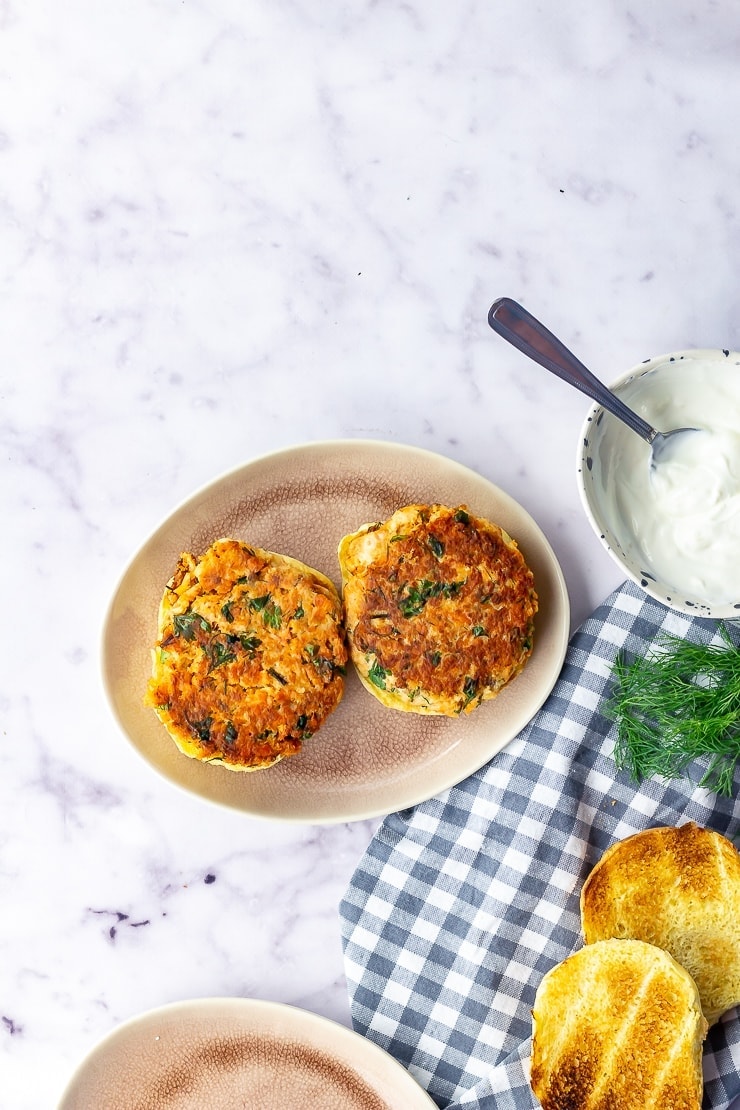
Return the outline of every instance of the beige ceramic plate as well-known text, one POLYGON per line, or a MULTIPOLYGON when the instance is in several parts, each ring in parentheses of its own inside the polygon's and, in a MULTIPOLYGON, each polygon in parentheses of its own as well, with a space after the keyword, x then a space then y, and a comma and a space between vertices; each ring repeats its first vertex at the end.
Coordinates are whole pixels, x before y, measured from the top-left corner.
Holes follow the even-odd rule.
POLYGON ((104 630, 103 673, 111 705, 126 734, 148 762, 173 782, 205 798, 258 816, 323 823, 361 819, 403 809, 433 796, 475 772, 520 731, 546 699, 561 669, 569 633, 569 603, 562 573, 549 544, 531 517, 511 498, 477 474, 448 459, 419 449, 372 441, 339 441, 302 446, 263 457, 215 481, 178 508, 144 545, 128 567, 112 601, 104 630), (532 570, 540 602, 533 653, 523 672, 498 696, 460 719, 426 717, 385 708, 364 689, 351 669, 342 703, 300 753, 266 770, 245 774, 198 762, 181 754, 152 710, 143 705, 162 592, 182 551, 201 553, 214 539, 229 535, 295 557, 320 570, 341 585, 336 551, 340 538, 365 523, 384 519, 407 503, 435 501, 453 506, 466 503, 472 512, 496 522, 515 538, 532 570))
POLYGON ((331 1021, 287 1005, 244 999, 210 999, 172 1004, 125 1023, 102 1041, 85 1060, 70 1083, 57 1110, 233 1110, 237 1107, 254 1107, 263 1110, 385 1110, 430 1110, 435 1104, 399 1063, 370 1041, 331 1021))

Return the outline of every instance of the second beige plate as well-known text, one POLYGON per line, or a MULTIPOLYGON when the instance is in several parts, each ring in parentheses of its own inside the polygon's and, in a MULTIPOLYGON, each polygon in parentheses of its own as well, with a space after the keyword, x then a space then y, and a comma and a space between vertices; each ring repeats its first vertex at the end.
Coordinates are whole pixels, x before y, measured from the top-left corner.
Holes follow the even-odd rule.
POLYGON ((227 998, 187 1001, 166 1006, 126 1022, 109 1035, 92 1051, 71 1079, 58 1110, 236 1110, 237 1106, 273 1110, 432 1110, 435 1104, 399 1062, 373 1043, 341 1025, 292 1006, 249 999, 227 998))
POLYGON ((140 549, 122 578, 107 615, 103 644, 103 674, 110 701, 124 732, 146 760, 171 781, 200 796, 256 816, 321 823, 354 820, 386 814, 424 801, 474 773, 524 727, 548 696, 560 672, 569 636, 569 604, 563 576, 550 545, 530 515, 505 493, 474 472, 450 460, 424 450, 375 441, 340 441, 305 445, 262 457, 226 475, 193 496, 172 514, 140 549), (523 672, 498 696, 460 719, 428 717, 386 709, 367 692, 350 669, 342 703, 300 753, 268 769, 253 773, 240 773, 196 761, 181 754, 152 710, 143 706, 162 592, 183 550, 199 554, 214 540, 227 535, 296 558, 324 572, 340 587, 337 547, 341 537, 368 522, 386 519, 399 507, 416 502, 461 505, 501 526, 516 540, 533 572, 540 608, 536 622, 534 651, 523 672))

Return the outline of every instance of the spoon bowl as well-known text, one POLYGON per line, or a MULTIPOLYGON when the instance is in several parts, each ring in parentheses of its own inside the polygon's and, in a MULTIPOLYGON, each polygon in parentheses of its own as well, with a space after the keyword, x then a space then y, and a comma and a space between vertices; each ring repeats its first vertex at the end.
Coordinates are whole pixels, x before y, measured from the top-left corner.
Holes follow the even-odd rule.
POLYGON ((678 440, 682 439, 686 433, 698 432, 699 428, 683 427, 665 433, 656 431, 654 437, 649 441, 651 448, 651 468, 655 467, 657 463, 669 461, 673 456, 678 440))
POLYGON ((644 439, 651 447, 650 466, 654 466, 674 450, 678 438, 697 429, 686 427, 663 432, 656 429, 631 409, 586 368, 561 341, 519 303, 509 298, 500 298, 489 309, 488 320, 490 327, 528 357, 585 394, 619 419, 644 439))

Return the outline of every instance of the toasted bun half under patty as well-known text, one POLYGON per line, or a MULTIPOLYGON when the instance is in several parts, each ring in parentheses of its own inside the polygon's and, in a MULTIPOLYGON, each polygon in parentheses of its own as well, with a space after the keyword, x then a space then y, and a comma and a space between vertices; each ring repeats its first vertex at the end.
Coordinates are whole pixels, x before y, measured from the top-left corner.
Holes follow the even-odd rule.
POLYGON ((182 752, 191 757, 245 772, 265 768, 299 751, 303 741, 313 735, 342 699, 347 654, 341 600, 332 582, 319 572, 290 557, 260 549, 233 539, 220 539, 198 558, 184 552, 164 592, 159 612, 159 632, 153 655, 153 673, 145 696, 182 752))
POLYGON ((690 972, 699 990, 706 1019, 711 1024, 740 1001, 740 853, 730 841, 716 831, 689 822, 679 827, 663 826, 642 831, 610 846, 590 873, 581 891, 581 919, 585 941, 590 943, 612 937, 626 937, 646 941, 665 949, 690 972))
POLYGON ((608 940, 586 946, 546 974, 537 990, 533 1011, 531 1085, 544 1110, 700 1110, 703 1090, 702 1045, 706 1030, 697 989, 690 975, 664 950, 636 940, 608 940))
POLYGON ((469 711, 496 694, 522 670, 532 651, 537 598, 532 575, 515 541, 495 524, 471 514, 467 508, 412 504, 400 509, 384 522, 367 524, 341 540, 338 553, 342 577, 346 625, 352 660, 365 687, 386 706, 409 712, 454 716, 469 711))

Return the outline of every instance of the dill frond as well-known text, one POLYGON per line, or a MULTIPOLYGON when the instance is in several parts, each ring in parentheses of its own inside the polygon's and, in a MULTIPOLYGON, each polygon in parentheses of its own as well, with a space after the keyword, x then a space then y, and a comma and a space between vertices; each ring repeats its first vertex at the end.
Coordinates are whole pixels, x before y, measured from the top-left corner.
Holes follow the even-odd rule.
POLYGON ((707 767, 699 784, 718 794, 732 797, 736 769, 740 760, 740 652, 734 645, 725 626, 719 628, 724 645, 704 645, 687 642, 673 635, 663 635, 647 653, 628 662, 621 652, 613 666, 614 684, 604 708, 605 715, 616 722, 615 761, 619 769, 624 769, 638 782, 655 775, 667 779, 679 778, 695 759, 707 758, 707 767))

